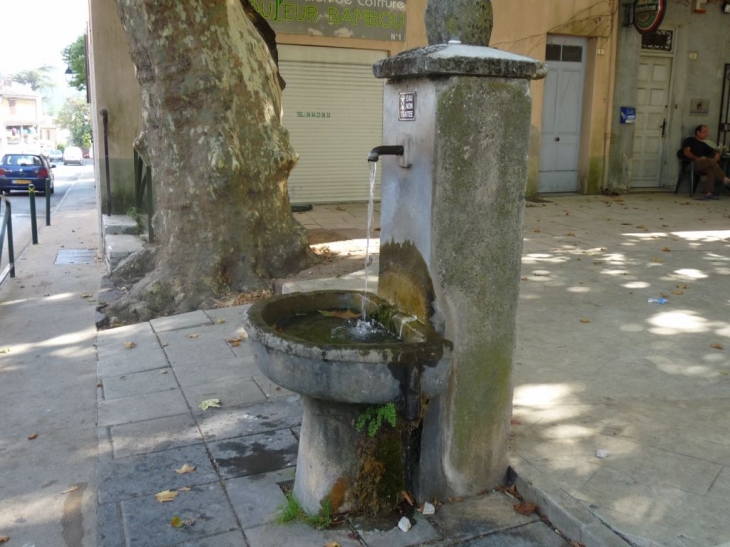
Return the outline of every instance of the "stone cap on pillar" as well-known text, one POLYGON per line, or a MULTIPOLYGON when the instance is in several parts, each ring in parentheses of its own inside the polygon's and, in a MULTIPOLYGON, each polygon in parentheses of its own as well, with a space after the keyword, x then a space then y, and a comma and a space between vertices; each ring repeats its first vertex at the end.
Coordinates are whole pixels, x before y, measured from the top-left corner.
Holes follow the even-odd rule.
POLYGON ((395 78, 429 76, 448 76, 453 75, 523 79, 543 79, 547 74, 547 66, 541 61, 489 47, 449 43, 429 46, 405 51, 395 56, 378 61, 373 66, 373 72, 376 78, 395 78))

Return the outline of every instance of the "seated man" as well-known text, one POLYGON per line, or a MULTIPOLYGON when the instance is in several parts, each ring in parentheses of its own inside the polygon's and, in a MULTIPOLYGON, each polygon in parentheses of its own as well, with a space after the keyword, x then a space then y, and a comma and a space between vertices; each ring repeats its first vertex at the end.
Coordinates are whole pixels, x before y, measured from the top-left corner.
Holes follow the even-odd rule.
POLYGON ((715 194, 715 186, 718 179, 726 186, 730 186, 730 179, 723 172, 719 166, 720 154, 718 152, 703 141, 707 139, 709 131, 708 126, 704 125, 700 125, 695 128, 694 137, 689 137, 683 142, 682 149, 683 155, 687 158, 694 161, 694 172, 699 175, 705 175, 707 178, 707 183, 705 199, 719 199, 715 194))

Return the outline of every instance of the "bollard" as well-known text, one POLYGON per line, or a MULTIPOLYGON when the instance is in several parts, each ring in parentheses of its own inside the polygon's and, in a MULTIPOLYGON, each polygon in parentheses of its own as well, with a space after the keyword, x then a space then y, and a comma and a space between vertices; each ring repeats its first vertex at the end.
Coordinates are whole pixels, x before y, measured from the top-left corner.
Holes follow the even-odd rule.
POLYGON ((45 206, 46 226, 51 226, 50 215, 50 180, 46 178, 45 185, 45 194, 44 192, 45 200, 45 206))
POLYGON ((32 183, 28 187, 29 191, 30 205, 31 227, 32 231, 32 244, 38 244, 37 223, 36 217, 35 196, 35 187, 32 183))

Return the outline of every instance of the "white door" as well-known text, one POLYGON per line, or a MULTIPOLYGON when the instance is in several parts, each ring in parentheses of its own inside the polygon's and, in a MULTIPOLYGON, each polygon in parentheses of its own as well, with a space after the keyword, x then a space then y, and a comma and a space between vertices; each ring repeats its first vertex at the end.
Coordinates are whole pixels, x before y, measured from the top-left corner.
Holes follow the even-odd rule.
MULTIPOLYGON (((281 73, 287 84, 283 94, 283 124, 289 131, 292 145, 301 158, 290 175, 288 185, 291 203, 313 203, 369 201, 369 167, 367 156, 370 150, 383 143, 382 124, 384 80, 373 77, 372 63, 387 56, 387 52, 380 51, 283 45, 279 47, 281 73)), ((380 194, 380 177, 375 190, 377 200, 380 194)))
POLYGON ((637 112, 631 173, 631 187, 661 187, 662 162, 668 111, 672 59, 664 57, 641 56, 639 65, 638 82, 637 112))
POLYGON ((548 73, 545 83, 543 107, 538 192, 573 192, 578 190, 578 168, 586 57, 586 39, 573 37, 549 36, 546 49, 546 57, 548 73))

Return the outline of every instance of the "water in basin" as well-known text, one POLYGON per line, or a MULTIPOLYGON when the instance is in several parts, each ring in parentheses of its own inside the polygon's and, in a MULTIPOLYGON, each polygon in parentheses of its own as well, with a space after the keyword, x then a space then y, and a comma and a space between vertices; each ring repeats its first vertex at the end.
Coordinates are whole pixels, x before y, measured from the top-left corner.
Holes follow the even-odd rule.
POLYGON ((359 318, 359 314, 355 313, 350 310, 327 310, 307 313, 297 313, 279 322, 275 327, 278 332, 317 344, 328 345, 326 344, 351 342, 362 343, 397 343, 403 341, 375 321, 364 321, 359 318))

